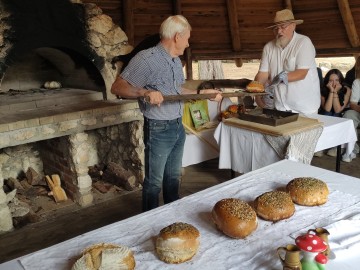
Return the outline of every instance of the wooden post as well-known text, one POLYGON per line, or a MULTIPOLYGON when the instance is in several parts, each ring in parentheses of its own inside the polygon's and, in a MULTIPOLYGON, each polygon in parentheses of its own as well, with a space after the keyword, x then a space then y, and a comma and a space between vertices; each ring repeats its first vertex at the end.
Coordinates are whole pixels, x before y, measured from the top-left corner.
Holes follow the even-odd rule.
POLYGON ((134 8, 134 1, 132 0, 124 0, 123 3, 123 8, 124 26, 124 30, 127 35, 128 39, 128 43, 134 46, 134 41, 135 43, 134 36, 133 18, 134 16, 133 12, 134 8))
POLYGON ((181 5, 181 0, 174 0, 172 1, 173 5, 173 14, 182 14, 181 5))
POLYGON ((193 78, 192 61, 192 57, 191 50, 190 48, 186 48, 185 53, 186 75, 186 79, 188 80, 192 80, 193 78))
MULTIPOLYGON (((229 21, 231 37, 232 39, 232 46, 234 51, 236 52, 241 50, 241 44, 239 28, 237 13, 237 1, 235 0, 227 0, 227 9, 229 21)), ((235 61, 237 67, 241 67, 243 63, 241 58, 236 58, 235 61)))

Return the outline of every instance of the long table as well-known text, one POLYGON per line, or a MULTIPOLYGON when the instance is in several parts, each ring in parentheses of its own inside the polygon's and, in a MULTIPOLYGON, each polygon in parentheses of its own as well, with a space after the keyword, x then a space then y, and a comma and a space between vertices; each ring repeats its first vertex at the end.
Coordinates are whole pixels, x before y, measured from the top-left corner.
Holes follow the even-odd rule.
POLYGON ((90 245, 102 242, 126 245, 134 252, 136 263, 136 269, 157 270, 183 269, 190 270, 209 269, 220 270, 239 269, 256 270, 282 269, 280 262, 276 254, 276 248, 294 243, 296 236, 306 233, 309 228, 324 227, 330 231, 329 241, 332 252, 331 259, 325 268, 329 270, 338 270, 357 269, 360 264, 360 257, 358 251, 360 247, 360 179, 289 160, 283 160, 276 163, 225 182, 181 199, 175 202, 95 230, 50 247, 13 260, 0 265, 0 270, 61 270, 70 269, 80 252, 90 245), (216 229, 210 214, 213 206, 220 199, 232 197, 241 199, 250 203, 259 195, 267 191, 284 188, 291 179, 301 176, 314 177, 321 179, 327 183, 330 191, 327 203, 321 206, 309 207, 296 205, 296 210, 294 215, 288 219, 273 223, 259 218, 257 228, 251 235, 244 239, 233 239, 226 236, 216 229), (178 265, 166 264, 157 258, 154 246, 154 239, 162 228, 170 224, 179 221, 189 223, 198 228, 201 236, 199 250, 192 260, 178 265))
MULTIPOLYGON (((220 147, 219 162, 219 168, 224 169, 231 169, 240 173, 246 173, 263 167, 281 160, 281 158, 267 141, 262 133, 220 123, 215 131, 214 135, 220 147)), ((315 152, 345 144, 348 154, 352 151, 357 140, 357 135, 352 120, 348 119, 314 114, 306 117, 317 119, 325 125, 316 145, 315 152)), ((338 155, 338 163, 341 156, 338 155)))

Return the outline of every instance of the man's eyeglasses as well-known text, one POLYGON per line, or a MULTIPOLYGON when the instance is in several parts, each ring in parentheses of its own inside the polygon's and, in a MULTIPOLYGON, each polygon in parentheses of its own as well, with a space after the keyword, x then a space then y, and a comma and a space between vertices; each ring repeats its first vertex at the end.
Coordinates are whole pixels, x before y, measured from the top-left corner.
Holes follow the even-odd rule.
POLYGON ((287 23, 289 24, 285 24, 277 26, 273 28, 273 31, 277 33, 279 29, 280 30, 282 31, 286 30, 291 23, 287 23))

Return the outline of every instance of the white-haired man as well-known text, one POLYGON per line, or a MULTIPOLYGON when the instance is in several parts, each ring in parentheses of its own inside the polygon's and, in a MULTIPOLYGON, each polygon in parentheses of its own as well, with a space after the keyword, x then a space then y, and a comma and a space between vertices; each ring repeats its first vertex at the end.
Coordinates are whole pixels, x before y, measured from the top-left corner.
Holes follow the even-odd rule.
MULTIPOLYGON (((196 91, 182 87, 185 81, 181 62, 179 57, 189 45, 191 27, 186 18, 180 15, 169 16, 160 26, 160 42, 154 47, 141 51, 136 54, 113 84, 111 92, 116 95, 126 98, 148 97, 149 103, 139 100, 139 105, 144 117, 145 168, 145 174, 142 197, 142 211, 150 210, 159 206, 159 195, 162 189, 164 203, 169 203, 179 198, 179 182, 181 175, 182 159, 185 140, 185 132, 182 123, 183 101, 164 101, 164 95, 196 94, 196 91)), ((219 93, 214 100, 221 101, 220 91, 212 89, 201 90, 202 93, 219 93)))
MULTIPOLYGON (((265 85, 270 82, 274 84, 268 89, 272 90, 274 103, 274 107, 278 110, 285 111, 291 111, 306 114, 317 113, 320 105, 320 86, 315 59, 316 51, 311 41, 308 37, 295 33, 296 25, 303 23, 303 20, 295 20, 293 13, 288 8, 277 12, 274 21, 274 25, 268 27, 274 31, 276 38, 266 44, 263 50, 259 71, 255 77, 255 80, 259 81, 265 85)), ((256 100, 259 106, 264 107, 265 105, 259 97, 256 100)))

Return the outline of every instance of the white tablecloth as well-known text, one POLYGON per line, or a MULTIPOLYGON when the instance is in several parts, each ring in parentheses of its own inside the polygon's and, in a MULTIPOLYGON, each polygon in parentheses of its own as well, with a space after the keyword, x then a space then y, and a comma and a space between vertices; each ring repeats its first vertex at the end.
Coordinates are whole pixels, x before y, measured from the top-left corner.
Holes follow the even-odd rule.
MULTIPOLYGON (((271 164, 281 160, 274 150, 261 133, 247 130, 241 128, 228 125, 221 123, 215 131, 214 135, 220 147, 219 162, 219 168, 224 169, 231 169, 238 172, 243 173, 249 172, 271 164)), ((315 114, 306 116, 317 119, 325 125, 316 146, 315 152, 340 145, 347 144, 346 150, 348 154, 353 150, 357 137, 355 129, 352 120, 348 119, 315 114)))
MULTIPOLYGON (((195 164, 201 163, 201 162, 219 157, 219 148, 217 142, 214 137, 215 127, 210 129, 205 129, 198 132, 198 136, 190 133, 186 135, 186 139, 184 147, 184 152, 182 160, 182 167, 186 167, 195 164)), ((208 100, 208 105, 209 115, 210 121, 214 122, 218 122, 219 106, 218 102, 208 100)), ((225 98, 221 105, 223 109, 227 108, 229 105, 233 104, 229 98, 225 98)))
POLYGON ((182 160, 182 167, 186 167, 191 165, 200 163, 204 161, 216 158, 219 156, 219 148, 217 142, 214 137, 215 127, 210 129, 203 130, 198 132, 198 136, 191 134, 187 134, 184 148, 184 152, 182 160))
POLYGON ((360 262, 360 257, 358 251, 360 247, 360 239, 354 238, 359 232, 350 234, 338 226, 340 221, 347 222, 353 222, 347 227, 360 229, 360 179, 351 177, 300 163, 287 160, 279 162, 228 181, 153 210, 98 229, 45 249, 0 265, 0 270, 61 270, 70 269, 73 262, 83 249, 90 245, 101 242, 114 243, 128 246, 134 251, 136 262, 136 269, 156 270, 197 269, 215 270, 244 269, 248 270, 271 269, 282 269, 276 254, 276 248, 293 242, 296 236, 305 233, 307 229, 322 226, 330 229, 330 247, 334 246, 336 259, 330 260, 327 266, 327 270, 337 270, 358 269, 360 262), (274 223, 258 219, 258 229, 245 239, 233 239, 224 235, 215 228, 210 215, 211 209, 218 200, 229 197, 239 198, 249 202, 253 201, 256 197, 264 192, 284 187, 292 178, 301 176, 312 176, 324 180, 328 185, 330 192, 328 201, 325 205, 313 207, 296 206, 296 212, 291 218, 274 223), (157 258, 154 246, 154 239, 162 228, 177 221, 190 223, 199 229, 201 236, 199 252, 190 261, 177 265, 165 264, 157 258), (332 234, 335 238, 336 243, 331 240, 332 234))

